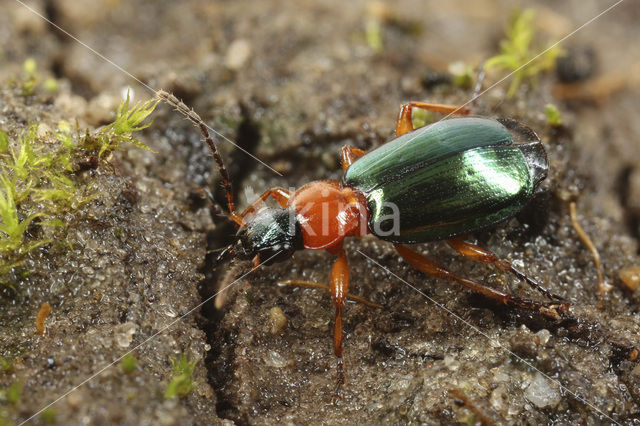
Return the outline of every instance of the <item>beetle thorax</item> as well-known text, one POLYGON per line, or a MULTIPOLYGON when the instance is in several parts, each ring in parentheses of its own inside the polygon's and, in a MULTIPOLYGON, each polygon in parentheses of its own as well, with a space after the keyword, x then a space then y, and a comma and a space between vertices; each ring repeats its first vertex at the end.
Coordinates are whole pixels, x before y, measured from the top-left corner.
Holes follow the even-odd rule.
POLYGON ((350 236, 362 236, 368 234, 368 214, 366 200, 361 193, 348 187, 341 187, 337 181, 316 181, 305 185, 295 192, 290 202, 290 206, 296 211, 296 218, 302 230, 304 246, 308 249, 325 249, 332 252, 340 248, 345 237, 350 236))

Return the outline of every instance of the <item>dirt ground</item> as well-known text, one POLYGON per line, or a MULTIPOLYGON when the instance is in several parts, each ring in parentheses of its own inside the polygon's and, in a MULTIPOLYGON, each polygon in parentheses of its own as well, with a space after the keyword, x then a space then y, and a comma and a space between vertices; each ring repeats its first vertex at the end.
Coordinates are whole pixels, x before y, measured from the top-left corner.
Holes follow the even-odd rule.
MULTIPOLYGON (((317 289, 277 286, 276 282, 294 278, 326 283, 333 258, 324 252, 300 252, 288 261, 253 271, 241 262, 213 268, 214 250, 231 243, 235 228, 194 194, 199 187, 211 187, 222 201, 219 178, 200 135, 183 118, 162 104, 153 115, 154 123, 138 137, 157 153, 130 148, 75 179, 95 185, 100 197, 71 215, 66 246, 50 245, 32 252, 27 263, 32 273, 13 285, 0 288, 0 356, 12 365, 0 374, 0 424, 222 424, 334 424, 409 423, 432 424, 636 424, 640 422, 640 369, 632 348, 640 348, 640 295, 621 281, 619 271, 640 265, 640 133, 638 84, 640 4, 627 0, 562 42, 565 49, 587 49, 594 60, 593 73, 570 99, 559 99, 557 71, 540 76, 535 86, 523 85, 513 98, 507 98, 508 80, 480 97, 473 114, 520 119, 539 133, 549 157, 550 173, 539 196, 514 219, 473 236, 482 245, 507 258, 571 302, 571 310, 554 321, 538 313, 497 305, 454 284, 424 276, 401 261, 391 245, 370 237, 346 242, 354 293, 385 306, 382 310, 348 302, 344 326, 347 382, 340 400, 334 400, 333 309, 328 293, 317 289), (172 361, 183 355, 196 362, 191 393, 177 399, 163 396, 173 374, 172 361), (580 240, 569 218, 569 199, 577 201, 578 220, 599 251, 610 291, 601 296, 591 253, 580 240), (36 335, 35 317, 43 301, 52 305, 45 335, 36 335), (557 105, 565 124, 554 129, 544 117, 546 103, 557 105), (116 360, 133 348, 137 366, 127 374, 116 360), (5 391, 16 381, 23 386, 19 399, 8 401, 5 391), (213 304, 217 292, 229 284, 221 309, 213 304), (274 311, 284 313, 286 327, 273 327, 274 311)), ((170 90, 198 111, 208 124, 243 149, 217 138, 241 208, 271 186, 298 187, 312 180, 340 178, 339 148, 347 144, 369 151, 392 138, 398 106, 411 99, 456 104, 469 101, 473 89, 455 86, 447 78, 450 65, 459 62, 474 66, 497 53, 511 14, 516 8, 537 10, 537 37, 548 42, 561 39, 614 3, 596 1, 358 1, 304 0, 292 2, 125 0, 45 0, 22 3, 6 0, 0 8, 0 128, 16 139, 34 122, 53 129, 61 119, 93 130, 111 121, 122 94, 129 88, 137 101, 152 98, 154 89, 170 90), (58 92, 24 96, 9 82, 19 78, 25 59, 35 58, 39 75, 58 80, 58 92)), ((492 267, 463 259, 441 242, 416 248, 461 275, 541 301, 543 297, 492 267)), ((505 73, 493 72, 484 80, 487 88, 505 73)))

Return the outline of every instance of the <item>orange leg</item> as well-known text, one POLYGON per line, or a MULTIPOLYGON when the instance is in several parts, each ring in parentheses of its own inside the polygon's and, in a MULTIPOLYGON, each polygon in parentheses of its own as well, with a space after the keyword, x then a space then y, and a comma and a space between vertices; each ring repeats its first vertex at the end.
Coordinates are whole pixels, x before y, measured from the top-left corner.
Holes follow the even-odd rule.
POLYGON ((514 267, 511 262, 505 259, 501 259, 491 252, 476 245, 466 242, 461 238, 455 238, 446 241, 450 246, 462 255, 475 261, 489 263, 494 265, 502 271, 513 273, 518 278, 537 290, 550 299, 563 300, 563 298, 551 292, 543 287, 536 281, 514 267))
POLYGON ((341 149, 341 158, 342 168, 345 172, 353 162, 360 157, 367 153, 366 151, 350 146, 343 146, 341 149))
POLYGON ((291 196, 291 191, 282 187, 274 187, 264 192, 261 196, 242 212, 239 218, 244 219, 248 215, 255 212, 265 201, 269 196, 273 197, 282 207, 286 207, 291 196))
POLYGON ((414 130, 412 120, 412 109, 416 108, 447 114, 467 115, 470 113, 470 109, 465 107, 459 107, 451 105, 427 103, 423 102, 409 102, 402 105, 400 109, 396 123, 396 137, 414 130))
POLYGON ((441 266, 405 246, 398 244, 394 244, 401 257, 414 267, 424 273, 435 277, 451 281, 455 281, 472 290, 485 296, 498 301, 506 305, 514 306, 539 312, 546 316, 555 319, 559 317, 560 312, 568 309, 570 305, 560 302, 539 302, 527 299, 516 298, 507 292, 493 288, 471 280, 459 277, 441 266))
POLYGON ((342 310, 348 293, 349 277, 348 261, 343 249, 340 249, 338 256, 331 270, 330 277, 330 288, 332 298, 336 311, 334 330, 334 351, 337 358, 337 384, 334 395, 339 398, 340 391, 345 382, 344 364, 342 355, 343 351, 343 338, 342 315, 342 310))

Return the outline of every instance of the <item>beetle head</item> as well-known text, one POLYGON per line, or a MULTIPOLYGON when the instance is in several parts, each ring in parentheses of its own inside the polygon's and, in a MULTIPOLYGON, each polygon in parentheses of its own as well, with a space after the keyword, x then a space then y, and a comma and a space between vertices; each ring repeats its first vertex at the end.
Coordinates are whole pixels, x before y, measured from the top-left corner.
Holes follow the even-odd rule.
POLYGON ((291 257, 295 251, 304 249, 301 228, 297 221, 293 210, 281 208, 262 208, 238 231, 238 241, 233 251, 238 258, 246 260, 254 259, 254 265, 263 262, 268 265, 285 260, 291 257))

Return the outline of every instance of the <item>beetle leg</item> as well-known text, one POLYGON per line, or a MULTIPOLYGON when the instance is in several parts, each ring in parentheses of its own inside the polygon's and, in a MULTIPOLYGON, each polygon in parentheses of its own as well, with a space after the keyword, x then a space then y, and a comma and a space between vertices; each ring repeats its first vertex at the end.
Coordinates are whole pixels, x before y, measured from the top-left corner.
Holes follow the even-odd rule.
POLYGON ((341 149, 341 158, 342 168, 345 172, 351 164, 358 158, 366 154, 366 151, 350 146, 345 145, 341 149))
MULTIPOLYGON (((286 286, 300 286, 323 289, 327 291, 331 292, 330 286, 326 284, 311 282, 312 281, 294 280, 285 280, 277 283, 277 285, 286 286)), ((384 308, 383 306, 359 296, 347 292, 346 298, 365 305, 371 307, 380 309, 384 308)))
POLYGON ((396 137, 411 131, 414 130, 412 119, 412 109, 417 108, 444 114, 449 114, 466 115, 470 114, 470 109, 465 107, 459 107, 452 105, 427 103, 423 102, 408 102, 401 106, 396 123, 396 137))
POLYGON ((291 191, 285 188, 281 187, 275 187, 266 191, 255 201, 248 207, 244 210, 240 216, 243 219, 248 215, 255 212, 265 201, 269 196, 273 197, 282 207, 286 207, 291 196, 291 191))
POLYGON ((501 259, 490 251, 473 244, 466 242, 461 238, 447 239, 447 243, 460 254, 475 261, 489 263, 494 265, 502 271, 513 273, 519 279, 526 282, 530 286, 549 298, 557 300, 565 300, 560 296, 556 295, 543 287, 535 280, 524 273, 515 268, 509 260, 501 259))
POLYGON ((334 329, 334 351, 337 358, 337 385, 334 394, 335 397, 340 397, 339 393, 342 387, 345 383, 344 365, 342 356, 343 348, 342 310, 348 292, 349 278, 348 260, 343 249, 341 248, 337 258, 331 270, 330 277, 330 287, 332 299, 336 310, 334 329))
POLYGON ((541 302, 514 297, 510 293, 490 287, 474 281, 457 276, 443 267, 405 246, 399 244, 395 244, 396 249, 403 259, 420 271, 426 274, 439 278, 451 281, 455 281, 476 292, 510 306, 514 306, 538 312, 553 319, 558 319, 562 311, 569 309, 569 304, 561 302, 541 302))

